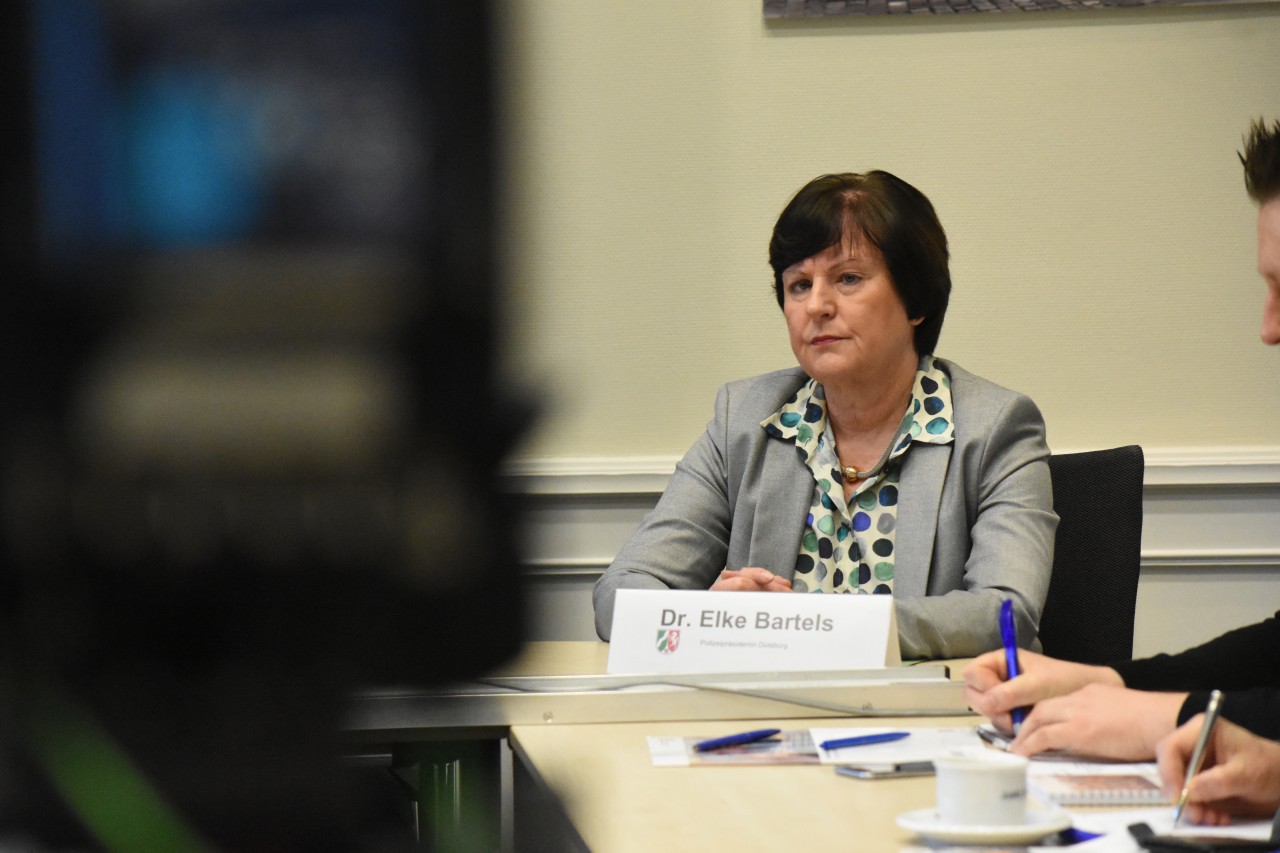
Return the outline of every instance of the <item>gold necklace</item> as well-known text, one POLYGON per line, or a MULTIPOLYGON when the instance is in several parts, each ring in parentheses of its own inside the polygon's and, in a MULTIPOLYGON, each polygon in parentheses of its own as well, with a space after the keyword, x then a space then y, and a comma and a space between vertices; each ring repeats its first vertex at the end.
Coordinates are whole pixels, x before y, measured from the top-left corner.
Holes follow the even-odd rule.
POLYGON ((854 466, 841 466, 840 470, 843 477, 847 482, 871 478, 879 474, 888 461, 893 449, 910 424, 912 413, 909 403, 907 410, 897 429, 877 462, 872 468, 865 471, 860 471, 854 466))

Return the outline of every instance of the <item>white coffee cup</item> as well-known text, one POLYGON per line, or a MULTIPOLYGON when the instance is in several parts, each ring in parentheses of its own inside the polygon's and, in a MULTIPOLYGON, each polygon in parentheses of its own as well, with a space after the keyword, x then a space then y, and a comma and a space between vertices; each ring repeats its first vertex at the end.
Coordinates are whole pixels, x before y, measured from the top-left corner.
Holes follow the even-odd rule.
POLYGON ((1025 823, 1027 790, 1026 782, 1028 759, 1021 756, 984 751, 971 753, 958 753, 935 758, 937 807, 940 822, 952 825, 995 826, 1025 823))

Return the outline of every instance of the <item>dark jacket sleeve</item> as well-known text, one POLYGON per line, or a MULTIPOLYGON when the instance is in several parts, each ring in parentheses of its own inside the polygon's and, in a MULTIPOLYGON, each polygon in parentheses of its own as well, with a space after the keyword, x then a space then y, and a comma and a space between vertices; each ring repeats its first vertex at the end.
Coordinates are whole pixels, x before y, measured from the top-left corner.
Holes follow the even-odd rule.
POLYGON ((1224 692, 1223 716, 1262 736, 1280 740, 1280 617, 1279 613, 1259 623, 1233 630, 1203 644, 1174 655, 1165 654, 1113 665, 1128 687, 1147 690, 1191 691, 1179 714, 1179 725, 1204 710, 1211 690, 1218 689, 1224 692))
MULTIPOLYGON (((1221 711, 1222 716, 1258 735, 1273 740, 1280 740, 1280 689, 1272 688, 1256 688, 1258 689, 1225 691, 1221 711)), ((1206 709, 1209 697, 1209 691, 1192 691, 1178 713, 1179 726, 1206 709)))

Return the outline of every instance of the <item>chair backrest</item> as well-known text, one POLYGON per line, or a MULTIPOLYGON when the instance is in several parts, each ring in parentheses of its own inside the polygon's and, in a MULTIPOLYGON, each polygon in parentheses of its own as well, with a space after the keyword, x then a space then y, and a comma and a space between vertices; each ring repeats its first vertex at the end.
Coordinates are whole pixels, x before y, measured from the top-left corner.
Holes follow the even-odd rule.
POLYGON ((1131 659, 1142 533, 1144 456, 1141 446, 1131 445, 1112 449, 1052 455, 1049 460, 1055 509, 1059 517, 1050 587, 1040 623, 1039 637, 1045 653, 1061 659, 1094 664, 1104 664, 1131 659))

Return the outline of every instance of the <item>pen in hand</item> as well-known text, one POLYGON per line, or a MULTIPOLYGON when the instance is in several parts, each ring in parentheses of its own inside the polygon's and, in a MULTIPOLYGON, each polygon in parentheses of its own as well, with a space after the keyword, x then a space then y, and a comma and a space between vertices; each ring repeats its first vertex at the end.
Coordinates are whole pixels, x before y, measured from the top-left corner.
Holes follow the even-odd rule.
MULTIPOLYGON (((1006 660, 1007 678, 1011 680, 1021 674, 1021 669, 1018 654, 1016 627, 1011 599, 1006 598, 1002 602, 999 614, 999 624, 1006 660)), ((1019 707, 1011 710, 1012 729, 1016 735, 1030 709, 1025 707, 1019 707)))
POLYGON ((1192 780, 1202 767, 1212 730, 1218 718, 1223 697, 1219 690, 1214 690, 1210 695, 1203 723, 1187 767, 1184 783, 1177 802, 1174 819, 1174 828, 1179 825, 1189 798, 1189 787, 1192 780))

